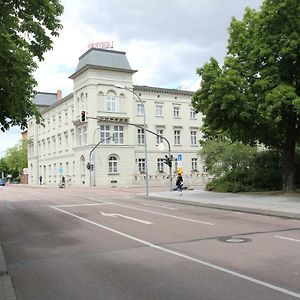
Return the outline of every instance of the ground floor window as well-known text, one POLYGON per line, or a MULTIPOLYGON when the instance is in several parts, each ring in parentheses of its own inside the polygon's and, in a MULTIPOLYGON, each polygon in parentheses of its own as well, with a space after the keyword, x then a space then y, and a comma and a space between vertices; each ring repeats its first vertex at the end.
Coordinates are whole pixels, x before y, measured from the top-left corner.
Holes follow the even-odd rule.
POLYGON ((114 155, 113 155, 109 157, 109 161, 108 165, 109 169, 109 173, 117 173, 118 171, 118 160, 116 156, 114 155))
POLYGON ((140 158, 139 160, 138 158, 138 168, 139 172, 144 173, 145 173, 145 160, 144 158, 140 158))

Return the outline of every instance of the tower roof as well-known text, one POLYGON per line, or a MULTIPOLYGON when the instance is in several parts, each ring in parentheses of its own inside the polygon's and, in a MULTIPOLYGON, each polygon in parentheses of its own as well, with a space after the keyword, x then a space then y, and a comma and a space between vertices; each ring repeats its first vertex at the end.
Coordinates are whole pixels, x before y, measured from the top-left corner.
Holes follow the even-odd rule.
POLYGON ((126 52, 125 52, 95 48, 91 48, 79 57, 79 61, 75 73, 70 76, 70 78, 74 78, 86 69, 86 68, 91 67, 111 70, 124 72, 135 73, 136 71, 131 69, 131 68, 126 56, 126 52))

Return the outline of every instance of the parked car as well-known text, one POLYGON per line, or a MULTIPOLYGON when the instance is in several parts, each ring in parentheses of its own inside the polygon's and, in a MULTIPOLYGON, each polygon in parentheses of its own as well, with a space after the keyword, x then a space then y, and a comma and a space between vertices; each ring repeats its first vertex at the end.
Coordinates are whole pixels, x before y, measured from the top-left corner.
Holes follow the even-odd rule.
POLYGON ((5 186, 5 179, 1 178, 0 179, 0 186, 5 186))

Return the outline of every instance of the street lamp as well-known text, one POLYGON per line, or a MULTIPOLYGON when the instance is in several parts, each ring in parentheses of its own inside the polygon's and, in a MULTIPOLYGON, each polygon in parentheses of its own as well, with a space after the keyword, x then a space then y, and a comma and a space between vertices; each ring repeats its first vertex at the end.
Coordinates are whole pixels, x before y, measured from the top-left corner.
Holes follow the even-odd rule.
POLYGON ((124 89, 130 92, 136 96, 139 100, 143 108, 143 112, 144 122, 143 126, 144 132, 144 143, 145 161, 145 187, 146 197, 149 197, 149 189, 148 172, 148 168, 147 149, 147 142, 146 131, 147 133, 146 126, 146 116, 144 104, 140 96, 131 89, 125 86, 115 84, 114 87, 121 89, 124 89))

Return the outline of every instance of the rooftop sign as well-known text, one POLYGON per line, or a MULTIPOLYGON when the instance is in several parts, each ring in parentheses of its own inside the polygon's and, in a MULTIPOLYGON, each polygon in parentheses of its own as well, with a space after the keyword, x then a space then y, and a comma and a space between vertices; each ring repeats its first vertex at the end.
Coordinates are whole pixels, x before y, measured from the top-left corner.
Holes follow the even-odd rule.
POLYGON ((113 41, 106 41, 102 42, 92 42, 88 44, 88 49, 92 48, 109 49, 113 49, 113 41))

